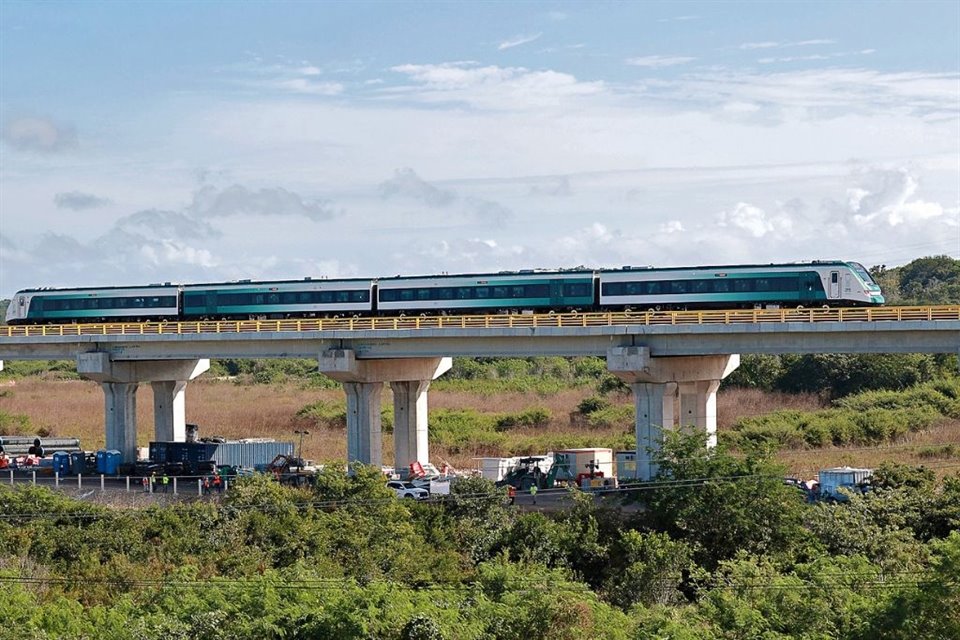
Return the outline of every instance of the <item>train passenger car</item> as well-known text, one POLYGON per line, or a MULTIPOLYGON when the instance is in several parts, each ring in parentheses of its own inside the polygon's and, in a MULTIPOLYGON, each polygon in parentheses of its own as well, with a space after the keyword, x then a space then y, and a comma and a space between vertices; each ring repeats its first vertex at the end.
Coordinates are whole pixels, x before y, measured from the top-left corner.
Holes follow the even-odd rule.
POLYGON ((10 302, 6 315, 6 323, 11 324, 37 324, 83 322, 138 321, 178 319, 179 286, 169 284, 132 287, 81 288, 62 288, 34 289, 19 291, 10 302))
POLYGON ((380 313, 429 313, 433 314, 482 312, 510 312, 589 309, 595 306, 594 271, 522 271, 491 274, 382 278, 377 281, 377 308, 380 313))
POLYGON ((880 288, 860 264, 852 262, 822 262, 756 265, 736 265, 657 269, 626 267, 620 270, 600 271, 599 278, 601 307, 608 309, 633 309, 637 310, 729 308, 880 305, 884 302, 880 288))
POLYGON ((294 281, 244 281, 214 284, 184 285, 183 290, 182 318, 187 319, 241 319, 256 318, 273 319, 295 317, 319 317, 349 314, 370 314, 373 309, 372 279, 346 279, 340 280, 306 279, 294 281))

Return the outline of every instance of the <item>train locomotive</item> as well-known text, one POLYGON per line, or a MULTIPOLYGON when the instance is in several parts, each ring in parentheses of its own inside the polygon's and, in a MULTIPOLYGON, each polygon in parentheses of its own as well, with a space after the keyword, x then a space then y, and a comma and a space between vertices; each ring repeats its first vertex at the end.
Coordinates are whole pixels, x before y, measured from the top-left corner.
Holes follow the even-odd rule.
POLYGON ((628 266, 616 269, 529 270, 483 274, 337 279, 316 279, 190 284, 162 284, 132 287, 26 289, 15 293, 6 313, 7 324, 25 324, 330 317, 510 313, 551 313, 605 311, 642 311, 883 305, 884 299, 880 288, 860 263, 836 261, 798 263, 657 268, 628 266))

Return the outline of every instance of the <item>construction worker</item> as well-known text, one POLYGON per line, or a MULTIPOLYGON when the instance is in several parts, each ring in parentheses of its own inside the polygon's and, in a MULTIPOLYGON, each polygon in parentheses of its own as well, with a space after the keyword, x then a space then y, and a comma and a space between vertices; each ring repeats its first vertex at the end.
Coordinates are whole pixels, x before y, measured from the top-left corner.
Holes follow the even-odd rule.
POLYGON ((168 487, 170 480, 167 474, 165 472, 161 478, 161 483, 163 487, 163 492, 166 493, 168 492, 168 487))
POLYGON ((508 488, 509 505, 514 505, 516 498, 516 487, 509 485, 508 488))
POLYGON ((538 489, 538 488, 536 484, 531 484, 529 491, 532 499, 532 504, 536 505, 536 496, 538 489))
POLYGON ((156 473, 155 471, 151 473, 150 480, 150 494, 154 493, 155 489, 156 482, 157 480, 156 473))
POLYGON ((211 486, 209 477, 204 477, 203 479, 202 486, 203 490, 202 491, 204 495, 209 494, 210 492, 210 486, 211 486))
POLYGON ((143 492, 145 493, 149 493, 150 487, 150 482, 149 477, 145 476, 142 478, 142 482, 143 492))
POLYGON ((218 493, 222 493, 222 480, 219 474, 215 474, 213 478, 213 484, 214 488, 218 493))

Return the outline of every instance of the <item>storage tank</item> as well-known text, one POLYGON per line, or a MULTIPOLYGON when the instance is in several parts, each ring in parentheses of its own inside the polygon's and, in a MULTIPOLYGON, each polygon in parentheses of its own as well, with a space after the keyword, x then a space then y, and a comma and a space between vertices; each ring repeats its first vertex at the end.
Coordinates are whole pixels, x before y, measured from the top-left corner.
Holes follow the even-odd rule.
POLYGON ((595 471, 602 472, 605 477, 613 477, 613 450, 608 448, 580 448, 576 449, 568 449, 554 452, 554 464, 557 468, 555 477, 557 481, 564 481, 575 480, 579 474, 589 473, 592 465, 595 471))

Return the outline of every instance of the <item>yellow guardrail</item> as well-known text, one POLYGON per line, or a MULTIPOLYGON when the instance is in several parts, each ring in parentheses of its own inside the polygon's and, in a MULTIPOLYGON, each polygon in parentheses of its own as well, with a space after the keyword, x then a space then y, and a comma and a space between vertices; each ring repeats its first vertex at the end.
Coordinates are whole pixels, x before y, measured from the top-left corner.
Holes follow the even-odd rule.
POLYGON ((730 310, 543 314, 316 318, 270 320, 246 320, 36 325, 12 325, 0 327, 0 337, 130 335, 210 334, 222 333, 396 330, 490 328, 510 328, 628 326, 785 323, 866 322, 960 320, 960 306, 947 306, 730 310))

